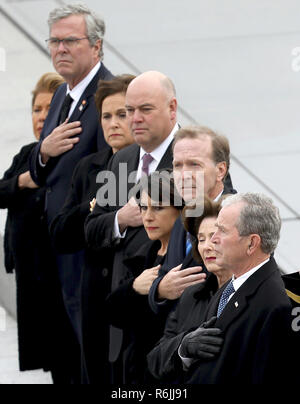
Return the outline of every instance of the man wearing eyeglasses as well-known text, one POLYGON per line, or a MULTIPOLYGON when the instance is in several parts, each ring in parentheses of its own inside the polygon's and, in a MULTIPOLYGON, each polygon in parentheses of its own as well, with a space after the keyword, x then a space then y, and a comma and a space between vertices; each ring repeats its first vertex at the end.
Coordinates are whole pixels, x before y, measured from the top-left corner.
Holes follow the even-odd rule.
MULTIPOLYGON (((57 91, 53 98, 48 116, 41 135, 41 140, 31 156, 30 170, 33 181, 39 185, 45 185, 47 189, 45 207, 47 222, 48 226, 63 206, 75 166, 82 157, 107 147, 103 135, 94 101, 94 97, 99 79, 109 80, 114 77, 105 67, 102 62, 103 52, 103 38, 105 31, 104 21, 83 5, 69 5, 54 9, 50 14, 48 22, 50 31, 50 36, 47 42, 54 68, 67 81, 57 91)), ((83 253, 60 255, 55 253, 56 257, 58 274, 65 306, 74 334, 77 338, 76 344, 80 343, 80 280, 83 263, 83 253)))

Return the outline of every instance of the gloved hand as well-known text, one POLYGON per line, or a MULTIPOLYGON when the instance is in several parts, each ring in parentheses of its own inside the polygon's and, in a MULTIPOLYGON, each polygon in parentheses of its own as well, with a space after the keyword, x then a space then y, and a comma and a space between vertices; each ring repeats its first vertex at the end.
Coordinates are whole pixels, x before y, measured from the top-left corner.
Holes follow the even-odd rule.
POLYGON ((202 324, 199 328, 192 332, 188 334, 183 338, 180 349, 180 354, 182 357, 194 359, 199 360, 205 360, 214 359, 218 355, 221 350, 222 345, 224 340, 221 336, 222 331, 217 328, 212 328, 217 320, 217 317, 212 317, 210 320, 202 324))

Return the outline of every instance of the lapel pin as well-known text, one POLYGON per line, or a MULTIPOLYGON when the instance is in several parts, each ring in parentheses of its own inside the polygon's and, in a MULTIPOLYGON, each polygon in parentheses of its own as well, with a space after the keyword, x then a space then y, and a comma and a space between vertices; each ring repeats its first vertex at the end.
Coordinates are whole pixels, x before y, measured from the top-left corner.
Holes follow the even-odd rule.
POLYGON ((80 105, 79 109, 81 112, 86 104, 86 100, 83 100, 81 105, 80 105))
POLYGON ((238 306, 238 302, 236 300, 235 305, 236 309, 238 306))

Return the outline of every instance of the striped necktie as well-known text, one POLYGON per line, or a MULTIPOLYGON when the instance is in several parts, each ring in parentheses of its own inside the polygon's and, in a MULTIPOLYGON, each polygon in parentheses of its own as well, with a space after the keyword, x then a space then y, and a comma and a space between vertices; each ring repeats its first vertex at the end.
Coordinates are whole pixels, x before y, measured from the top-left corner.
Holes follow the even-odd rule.
POLYGON ((142 173, 143 173, 148 176, 149 174, 149 166, 154 159, 151 155, 152 154, 145 154, 142 159, 143 160, 142 173))

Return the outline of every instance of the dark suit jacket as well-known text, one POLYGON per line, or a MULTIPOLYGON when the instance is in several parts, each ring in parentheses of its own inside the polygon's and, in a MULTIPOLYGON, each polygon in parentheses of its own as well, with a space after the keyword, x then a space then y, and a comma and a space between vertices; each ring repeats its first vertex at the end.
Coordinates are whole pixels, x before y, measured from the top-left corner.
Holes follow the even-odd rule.
POLYGON ((86 89, 83 94, 70 118, 69 123, 77 120, 81 121, 82 132, 79 136, 81 141, 75 145, 73 149, 56 158, 51 158, 44 169, 40 166, 38 158, 42 141, 59 125, 59 116, 62 105, 66 95, 66 84, 61 85, 56 92, 53 98, 48 116, 45 122, 40 141, 33 152, 30 161, 30 170, 33 180, 40 185, 45 185, 47 189, 46 200, 46 210, 49 225, 54 218, 63 206, 69 188, 74 169, 79 160, 85 156, 107 147, 100 124, 99 117, 94 100, 94 95, 96 91, 99 79, 108 80, 114 78, 102 63, 98 72, 86 89), (83 106, 82 102, 83 100, 87 101, 83 106))
MULTIPOLYGON (((33 180, 37 183, 46 187, 46 194, 45 209, 48 225, 50 225, 52 221, 63 206, 70 186, 74 169, 79 160, 87 155, 98 151, 98 148, 103 149, 108 147, 104 139, 97 110, 95 104, 94 97, 99 79, 109 80, 113 77, 102 63, 100 69, 84 91, 69 120, 70 122, 80 120, 82 129, 79 142, 69 151, 56 158, 51 158, 44 168, 39 165, 39 154, 42 141, 59 125, 59 118, 61 107, 66 95, 66 83, 60 86, 53 97, 49 113, 45 122, 40 142, 31 155, 30 164, 30 170, 33 180)), ((56 260, 65 304, 73 326, 78 338, 80 339, 80 281, 84 258, 83 252, 79 251, 72 254, 56 254, 56 260)))
POLYGON ((149 371, 155 378, 163 382, 176 383, 183 383, 183 369, 181 360, 178 354, 178 350, 185 335, 198 328, 203 323, 208 305, 212 297, 218 289, 218 285, 216 276, 210 273, 204 282, 190 287, 186 289, 180 299, 176 308, 168 317, 165 328, 163 337, 149 354, 147 358, 149 371))
MULTIPOLYGON (((87 218, 85 228, 86 238, 89 248, 93 249, 104 255, 107 249, 115 248, 113 267, 109 269, 112 273, 112 290, 116 289, 124 279, 128 278, 128 268, 124 265, 123 261, 129 257, 132 257, 140 247, 142 245, 149 240, 143 226, 127 229, 126 237, 116 242, 113 238, 113 233, 115 216, 117 211, 121 206, 117 204, 117 206, 107 206, 101 207, 97 204, 94 210, 87 218)), ((129 182, 128 178, 122 178, 123 172, 119 174, 119 163, 127 163, 127 172, 129 177, 131 172, 136 171, 138 167, 140 152, 140 146, 133 144, 115 154, 112 158, 109 165, 108 170, 114 174, 116 179, 117 203, 118 202, 120 180, 124 186, 127 180, 128 192, 135 184, 129 182)), ((119 330, 119 336, 115 338, 114 342, 110 344, 110 361, 115 362, 118 358, 121 351, 123 340, 123 335, 122 330, 119 330)), ((171 144, 160 161, 157 169, 168 168, 172 168, 172 144, 171 144)))
POLYGON ((64 206, 52 222, 50 228, 50 233, 56 250, 60 253, 72 253, 86 248, 84 229, 84 224, 86 219, 90 212, 90 203, 95 196, 99 187, 96 181, 97 176, 99 172, 106 169, 113 154, 111 147, 85 157, 78 163, 74 171, 71 184, 64 206))
MULTIPOLYGON (((185 382, 189 384, 228 384, 233 381, 238 384, 283 383, 292 381, 292 375, 288 371, 291 358, 291 352, 297 352, 296 345, 297 342, 299 352, 299 343, 296 339, 291 326, 292 322, 291 317, 292 306, 285 292, 284 286, 275 260, 271 257, 270 261, 253 274, 238 290, 229 301, 214 326, 223 330, 224 342, 221 353, 215 360, 198 362, 194 363, 186 375, 185 382)), ((216 315, 221 295, 228 282, 213 297, 208 308, 205 321, 216 315)))
MULTIPOLYGON (((161 311, 169 312, 174 308, 178 301, 179 300, 169 301, 167 300, 160 302, 157 297, 157 291, 159 284, 163 278, 172 268, 176 267, 182 263, 181 270, 195 266, 199 266, 199 262, 194 261, 192 249, 186 256, 186 243, 187 233, 182 222, 182 218, 178 218, 172 231, 168 247, 166 259, 164 264, 159 272, 158 278, 154 281, 149 293, 149 302, 150 306, 155 313, 159 313, 161 311)), ((236 192, 232 187, 228 187, 226 183, 225 183, 223 195, 231 194, 235 194, 236 192)), ((203 271, 207 272, 203 263, 203 271)), ((230 176, 228 175, 227 179, 229 179, 231 184, 230 176)))

